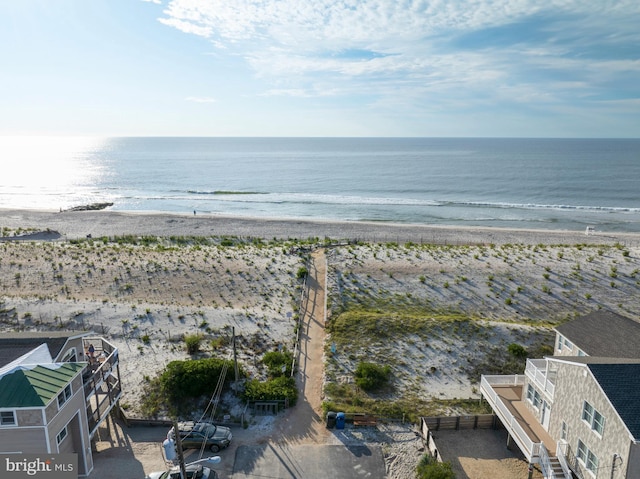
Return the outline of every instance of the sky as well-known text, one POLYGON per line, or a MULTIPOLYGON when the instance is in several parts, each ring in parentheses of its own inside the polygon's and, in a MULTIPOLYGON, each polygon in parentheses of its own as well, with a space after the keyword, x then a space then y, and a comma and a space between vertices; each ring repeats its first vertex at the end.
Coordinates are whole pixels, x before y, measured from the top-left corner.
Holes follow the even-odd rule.
POLYGON ((469 0, 0 0, 0 135, 129 136, 347 136, 460 137, 640 137, 640 2, 636 0, 469 0))

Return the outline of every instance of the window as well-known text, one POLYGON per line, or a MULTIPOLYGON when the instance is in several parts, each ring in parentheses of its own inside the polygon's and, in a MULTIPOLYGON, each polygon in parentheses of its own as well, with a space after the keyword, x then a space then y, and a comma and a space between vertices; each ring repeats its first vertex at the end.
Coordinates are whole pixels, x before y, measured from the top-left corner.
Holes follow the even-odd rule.
POLYGON ((598 459, 590 450, 587 457, 586 466, 588 470, 594 473, 596 473, 598 468, 598 459))
POLYGON ((583 405, 582 419, 587 423, 592 430, 596 431, 599 435, 603 434, 605 422, 605 418, 591 405, 586 401, 585 401, 583 405))
POLYGON ((566 440, 567 436, 568 428, 567 424, 563 421, 562 420, 561 429, 561 438, 562 440, 566 440))
POLYGON ((1 411, 0 414, 0 426, 15 426, 16 424, 16 420, 14 411, 1 411))
POLYGON ((578 356, 581 357, 582 357, 586 356, 586 352, 585 354, 580 348, 578 351, 578 356))
POLYGON ((563 339, 563 338, 560 334, 558 337, 558 342, 557 347, 558 351, 562 351, 563 339))
POLYGON ((601 435, 603 434, 605 418, 596 410, 594 410, 594 417, 592 426, 594 430, 600 434, 601 435))
POLYGON ((62 362, 77 362, 77 356, 75 347, 73 347, 66 351, 66 352, 62 359, 62 362))
POLYGON ((531 384, 528 384, 527 391, 527 399, 531 402, 533 402, 534 390, 534 389, 531 384))
POLYGON ((579 459, 584 463, 586 461, 587 453, 587 448, 581 440, 578 440, 578 444, 576 456, 579 459))
POLYGON ((528 384, 527 391, 527 399, 532 403, 535 408, 539 408, 540 405, 542 401, 539 392, 534 388, 533 388, 531 384, 528 384))
POLYGON ((534 393, 533 404, 534 407, 539 408, 541 403, 541 399, 540 395, 538 391, 534 389, 534 393))
POLYGON ((585 466, 587 470, 588 470, 595 474, 598 468, 598 459, 596 455, 592 453, 586 445, 580 440, 578 440, 578 444, 576 456, 585 466))
POLYGON ((65 426, 56 437, 57 444, 60 445, 67 435, 68 434, 67 427, 65 426))
POLYGON ((594 409, 589 403, 585 401, 583 405, 582 419, 591 425, 593 421, 593 415, 594 409))
POLYGON ((71 386, 69 383, 64 389, 58 396, 58 403, 59 407, 60 407, 71 398, 72 394, 71 386))

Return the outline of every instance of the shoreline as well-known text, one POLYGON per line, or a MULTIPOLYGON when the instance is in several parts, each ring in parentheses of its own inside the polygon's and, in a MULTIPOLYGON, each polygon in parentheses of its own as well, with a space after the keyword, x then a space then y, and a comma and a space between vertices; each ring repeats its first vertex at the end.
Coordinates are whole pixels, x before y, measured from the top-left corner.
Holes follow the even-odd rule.
POLYGON ((285 240, 290 239, 305 240, 312 238, 379 243, 395 242, 400 243, 412 242, 417 243, 460 245, 486 244, 611 244, 640 245, 640 233, 595 231, 587 236, 584 231, 532 229, 514 229, 493 227, 431 225, 289 218, 243 217, 218 214, 185 214, 157 211, 123 211, 101 210, 71 211, 13 209, 0 208, 0 227, 15 230, 19 228, 43 232, 49 230, 59 233, 62 240, 85 238, 89 235, 93 237, 130 235, 169 236, 230 236, 285 240))

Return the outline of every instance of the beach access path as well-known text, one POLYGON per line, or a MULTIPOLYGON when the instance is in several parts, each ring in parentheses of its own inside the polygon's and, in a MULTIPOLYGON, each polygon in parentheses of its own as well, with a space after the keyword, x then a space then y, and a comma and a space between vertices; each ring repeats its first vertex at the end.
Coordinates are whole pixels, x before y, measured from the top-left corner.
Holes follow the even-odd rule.
POLYGON ((298 355, 296 381, 298 388, 298 400, 296 406, 287 410, 284 416, 279 420, 272 436, 273 440, 279 443, 300 444, 325 444, 329 435, 321 411, 324 367, 323 358, 325 335, 325 304, 326 258, 324 249, 317 249, 312 253, 304 298, 300 312, 299 351, 298 355))

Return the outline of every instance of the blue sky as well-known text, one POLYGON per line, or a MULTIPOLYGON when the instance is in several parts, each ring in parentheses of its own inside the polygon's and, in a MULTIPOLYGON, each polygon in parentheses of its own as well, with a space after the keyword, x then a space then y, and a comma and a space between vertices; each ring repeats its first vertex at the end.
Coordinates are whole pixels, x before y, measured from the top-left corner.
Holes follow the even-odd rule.
POLYGON ((640 137, 640 1, 412 0, 3 0, 0 4, 0 135, 197 136, 403 136, 640 137))

